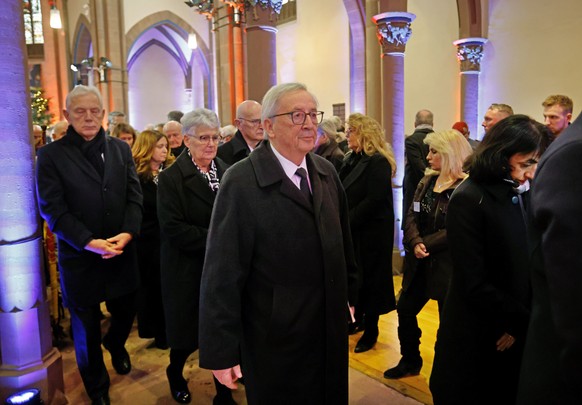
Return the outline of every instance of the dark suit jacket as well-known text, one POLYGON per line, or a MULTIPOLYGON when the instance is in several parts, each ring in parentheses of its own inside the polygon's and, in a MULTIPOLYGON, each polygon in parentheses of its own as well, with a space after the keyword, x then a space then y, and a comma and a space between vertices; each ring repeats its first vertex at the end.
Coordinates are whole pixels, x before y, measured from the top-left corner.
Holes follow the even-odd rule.
POLYGON ((567 128, 545 153, 537 168, 535 183, 532 187, 531 212, 532 223, 530 227, 533 253, 532 278, 533 299, 532 312, 524 355, 518 400, 518 404, 567 404, 582 403, 582 392, 579 385, 582 380, 582 273, 582 259, 580 252, 582 221, 581 203, 582 185, 580 178, 582 167, 582 114, 571 126, 567 128))
POLYGON ((219 146, 217 156, 229 165, 231 165, 245 158, 250 154, 250 150, 239 129, 231 140, 231 141, 219 146))
POLYGON ((340 177, 345 188, 348 201, 350 223, 355 253, 360 275, 361 289, 359 300, 361 308, 365 313, 382 314, 389 312, 396 307, 392 274, 392 259, 394 232, 394 221, 393 200, 391 182, 391 166, 385 157, 378 153, 371 156, 364 154, 359 155, 352 153, 340 171, 340 177), (353 165, 354 158, 357 163, 353 165))
POLYGON ((337 143, 334 139, 329 139, 329 141, 327 144, 321 145, 314 151, 314 153, 324 158, 332 163, 338 172, 342 165, 345 155, 339 147, 337 143))
POLYGON ((59 141, 48 144, 39 150, 37 165, 37 190, 41 214, 58 238, 58 257, 64 301, 71 306, 86 306, 124 295, 137 289, 139 280, 134 239, 127 245, 122 255, 105 260, 99 255, 83 249, 91 239, 112 237, 122 232, 129 232, 136 237, 139 232, 142 216, 142 193, 130 149, 126 143, 116 138, 105 137, 104 161, 105 169, 103 178, 72 142, 70 136, 77 136, 69 126, 69 133, 59 141))
POLYGON ((333 166, 323 158, 312 154, 307 154, 307 164, 313 191, 313 206, 286 175, 267 142, 263 142, 250 156, 227 171, 216 201, 210 227, 202 284, 200 307, 200 366, 209 369, 225 369, 241 363, 249 404, 264 403, 294 403, 347 404, 348 360, 347 319, 348 294, 354 303, 357 294, 355 282, 356 272, 349 229, 347 203, 344 192, 333 166))
POLYGON ((409 206, 412 203, 415 191, 419 182, 424 176, 425 169, 428 167, 427 157, 429 149, 428 145, 423 142, 428 133, 434 132, 433 129, 426 128, 419 129, 405 139, 405 155, 406 161, 403 182, 403 213, 402 218, 405 218, 409 206))
POLYGON ((442 313, 435 349, 435 356, 430 384, 435 404, 466 404, 468 398, 478 404, 505 403, 512 404, 515 400, 521 358, 529 314, 530 292, 528 250, 525 221, 516 195, 510 184, 500 181, 494 184, 481 184, 474 182, 470 177, 457 187, 450 200, 446 222, 447 236, 454 265, 451 282, 442 313), (496 342, 505 332, 516 338, 512 347, 502 352, 496 350, 496 342), (456 381, 453 388, 450 381, 456 381))
MULTIPOLYGON (((195 350, 198 346, 198 333, 199 291, 208 231, 215 195, 207 181, 195 167, 188 153, 182 153, 173 165, 160 173, 158 187, 158 215, 161 231, 161 281, 165 315, 167 336, 170 347, 177 349, 195 350)), ((228 166, 218 158, 214 160, 216 162, 219 180, 228 166)))

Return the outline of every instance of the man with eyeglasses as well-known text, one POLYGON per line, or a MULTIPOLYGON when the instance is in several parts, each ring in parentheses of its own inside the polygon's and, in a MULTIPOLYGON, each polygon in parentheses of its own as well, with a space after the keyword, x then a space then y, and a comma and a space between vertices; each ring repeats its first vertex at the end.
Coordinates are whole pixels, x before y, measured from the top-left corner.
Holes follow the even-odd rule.
POLYGON ((219 147, 217 156, 230 165, 231 165, 247 157, 257 146, 264 137, 263 128, 261 121, 261 114, 262 108, 260 103, 252 100, 246 100, 239 105, 236 112, 237 117, 234 122, 235 126, 237 127, 237 131, 231 141, 224 144, 219 147))
POLYGON ((322 157, 309 153, 313 148, 323 113, 317 110, 317 101, 303 84, 289 83, 272 87, 263 98, 262 118, 267 137, 248 158, 233 166, 226 173, 216 200, 210 227, 201 285, 200 314, 200 366, 212 370, 217 379, 227 387, 236 388, 236 379, 244 377, 248 403, 348 404, 348 342, 347 327, 348 309, 356 300, 356 269, 350 233, 346 196, 333 165, 322 157))

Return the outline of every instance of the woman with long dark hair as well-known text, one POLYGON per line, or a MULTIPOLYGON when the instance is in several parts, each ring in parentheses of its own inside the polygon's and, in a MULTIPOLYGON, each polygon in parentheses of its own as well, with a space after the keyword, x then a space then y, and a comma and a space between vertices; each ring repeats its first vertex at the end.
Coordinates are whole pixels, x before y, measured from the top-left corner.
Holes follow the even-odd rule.
POLYGON ((453 263, 453 273, 441 318, 435 349, 435 356, 430 383, 434 404, 464 404, 468 402, 482 404, 514 404, 530 307, 529 256, 526 231, 526 217, 529 183, 533 178, 538 160, 552 140, 552 135, 545 126, 524 115, 513 115, 502 120, 492 127, 468 162, 469 177, 456 190, 449 202, 447 220, 447 236, 453 263))

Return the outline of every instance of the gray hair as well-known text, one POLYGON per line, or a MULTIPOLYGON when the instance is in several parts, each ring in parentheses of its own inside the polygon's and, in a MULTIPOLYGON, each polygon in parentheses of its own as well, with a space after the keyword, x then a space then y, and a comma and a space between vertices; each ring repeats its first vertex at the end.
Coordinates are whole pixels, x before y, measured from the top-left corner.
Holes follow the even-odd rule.
POLYGON ((282 98, 290 93, 301 91, 307 91, 313 99, 317 107, 318 103, 316 98, 307 88, 303 83, 284 83, 272 87, 265 95, 262 101, 262 112, 261 117, 263 122, 266 119, 271 117, 276 114, 279 103, 282 98))
POLYGON ((99 104, 101 109, 103 109, 103 102, 102 97, 98 89, 94 86, 77 85, 73 89, 66 97, 66 108, 68 111, 73 100, 77 97, 86 95, 91 94, 95 95, 98 99, 99 104))
POLYGON ((220 123, 216 113, 211 110, 204 108, 200 108, 184 114, 181 120, 182 128, 182 133, 187 134, 193 127, 196 131, 199 127, 205 126, 211 128, 220 129, 220 123))
POLYGON ((328 136, 328 138, 335 140, 336 139, 337 131, 338 133, 337 128, 335 120, 333 118, 326 118, 322 120, 318 127, 320 129, 328 136))
POLYGON ((223 126, 220 130, 220 133, 222 137, 229 136, 234 136, 237 130, 237 128, 233 125, 228 125, 224 127, 223 126))
POLYGON ((108 114, 108 123, 110 123, 110 124, 114 122, 115 117, 124 117, 125 119, 125 115, 123 112, 119 111, 113 111, 108 114))

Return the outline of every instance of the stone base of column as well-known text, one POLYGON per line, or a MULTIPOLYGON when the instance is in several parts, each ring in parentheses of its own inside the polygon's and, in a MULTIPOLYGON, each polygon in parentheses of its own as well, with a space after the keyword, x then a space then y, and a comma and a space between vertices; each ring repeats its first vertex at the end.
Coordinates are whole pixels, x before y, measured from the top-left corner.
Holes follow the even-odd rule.
POLYGON ((42 399, 46 405, 51 405, 66 404, 67 402, 64 392, 63 367, 61 354, 56 348, 52 348, 46 356, 42 359, 42 363, 19 369, 13 369, 7 368, 5 364, 0 370, 0 403, 4 403, 5 399, 9 396, 17 392, 32 388, 40 389, 42 399))

